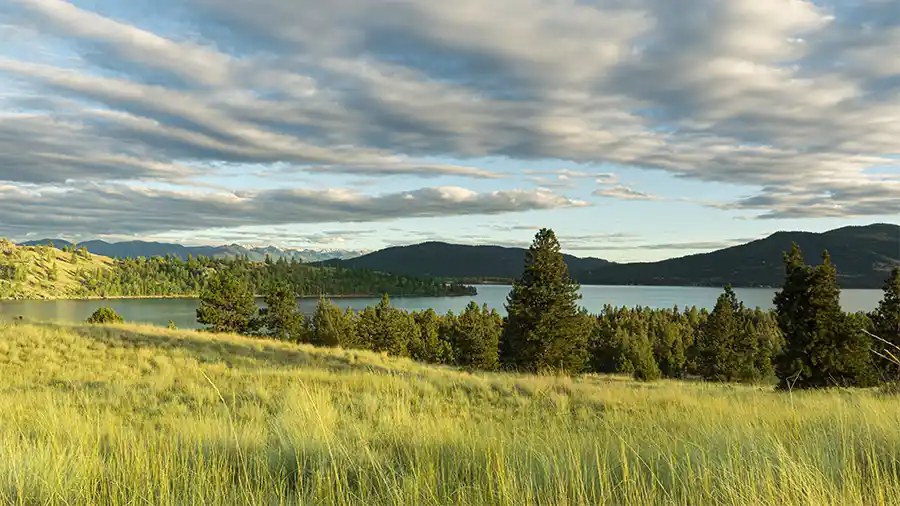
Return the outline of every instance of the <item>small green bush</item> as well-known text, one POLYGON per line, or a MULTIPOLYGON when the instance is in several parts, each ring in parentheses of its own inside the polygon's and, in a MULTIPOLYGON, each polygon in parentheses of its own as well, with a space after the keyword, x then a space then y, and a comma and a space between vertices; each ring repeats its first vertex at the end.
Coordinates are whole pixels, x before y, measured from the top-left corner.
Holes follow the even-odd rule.
POLYGON ((124 318, 115 311, 114 309, 106 307, 101 307, 94 312, 86 321, 87 323, 92 324, 124 323, 124 318))

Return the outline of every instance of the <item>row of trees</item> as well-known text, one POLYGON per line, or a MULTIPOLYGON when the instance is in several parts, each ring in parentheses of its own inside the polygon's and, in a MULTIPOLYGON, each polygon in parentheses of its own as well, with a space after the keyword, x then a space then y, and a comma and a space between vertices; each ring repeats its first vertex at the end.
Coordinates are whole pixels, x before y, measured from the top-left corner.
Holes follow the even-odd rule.
POLYGON ((251 283, 223 272, 203 292, 197 320, 213 331, 263 335, 322 346, 367 349, 429 362, 492 370, 628 373, 642 379, 695 376, 714 381, 758 382, 777 378, 783 387, 799 388, 835 385, 872 385, 880 379, 891 379, 891 371, 872 352, 873 343, 865 331, 873 332, 900 346, 900 269, 895 269, 885 286, 885 299, 874 313, 845 314, 840 308, 836 272, 826 253, 822 266, 807 266, 797 246, 785 256, 786 283, 775 299, 775 311, 745 308, 730 287, 726 287, 712 312, 696 309, 604 308, 600 315, 590 315, 578 306, 578 285, 570 279, 554 233, 547 229, 539 231, 526 257, 524 271, 508 295, 505 319, 489 308, 472 303, 461 313, 409 312, 393 308, 387 295, 378 305, 361 311, 343 310, 323 298, 309 319, 299 313, 291 288, 283 282, 270 282, 265 292, 265 309, 256 310, 251 283))
POLYGON ((365 295, 385 293, 401 296, 446 296, 475 294, 474 287, 453 283, 448 283, 432 278, 418 278, 364 270, 317 267, 309 266, 295 260, 280 259, 276 262, 252 262, 245 257, 230 259, 216 259, 201 257, 190 257, 186 261, 174 256, 120 259, 115 261, 111 269, 100 269, 83 266, 75 272, 80 284, 81 296, 155 296, 196 295, 205 290, 220 277, 235 278, 248 285, 254 293, 261 293, 272 283, 285 283, 297 296, 326 295, 365 295))
POLYGON ((273 282, 265 291, 262 308, 257 308, 250 285, 235 277, 220 274, 202 294, 197 314, 198 321, 213 332, 228 332, 267 337, 322 346, 372 350, 396 356, 407 356, 424 362, 461 365, 488 370, 497 369, 499 365, 498 350, 503 320, 496 311, 472 302, 463 313, 440 315, 432 310, 410 312, 391 307, 389 295, 384 295, 380 303, 360 311, 344 310, 322 297, 313 315, 308 319, 299 311, 292 290, 285 282, 273 282))

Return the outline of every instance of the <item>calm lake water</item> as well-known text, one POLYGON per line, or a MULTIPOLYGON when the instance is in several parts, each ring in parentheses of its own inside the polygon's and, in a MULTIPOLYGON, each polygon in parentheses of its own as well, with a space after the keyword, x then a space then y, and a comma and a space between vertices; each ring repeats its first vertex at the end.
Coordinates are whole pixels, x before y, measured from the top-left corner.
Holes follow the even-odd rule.
MULTIPOLYGON (((0 301, 0 317, 19 316, 42 321, 83 321, 100 306, 114 307, 127 321, 164 325, 172 319, 179 328, 198 328, 195 312, 199 302, 195 299, 125 299, 121 300, 91 301, 0 301)), ((581 305, 594 313, 599 312, 606 303, 615 306, 648 306, 654 308, 670 308, 677 304, 681 308, 692 306, 711 309, 721 292, 719 288, 686 287, 599 286, 583 286, 581 305)), ((433 309, 439 313, 446 313, 449 309, 459 313, 472 299, 481 304, 485 303, 503 313, 506 296, 511 287, 499 285, 479 285, 476 297, 417 298, 392 298, 393 306, 409 310, 433 309)), ((846 311, 873 310, 884 295, 880 290, 843 290, 842 303, 846 311)), ((775 290, 769 289, 746 288, 735 290, 737 295, 748 307, 771 308, 775 290)), ((334 299, 338 305, 357 309, 376 304, 381 298, 334 299)), ((299 300, 300 309, 307 314, 311 314, 317 303, 316 299, 299 300)))

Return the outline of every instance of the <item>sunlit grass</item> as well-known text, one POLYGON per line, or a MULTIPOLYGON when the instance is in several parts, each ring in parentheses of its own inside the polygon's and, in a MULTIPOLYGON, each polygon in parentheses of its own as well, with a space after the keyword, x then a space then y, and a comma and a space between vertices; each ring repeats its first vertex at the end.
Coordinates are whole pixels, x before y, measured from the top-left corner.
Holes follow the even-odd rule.
POLYGON ((61 299, 84 296, 78 273, 79 269, 90 272, 108 271, 114 260, 99 255, 75 256, 57 249, 38 246, 17 246, 0 238, 0 264, 12 266, 24 273, 22 281, 0 279, 0 298, 21 299, 61 299))
POLYGON ((897 458, 900 454, 900 400, 871 391, 775 393, 763 388, 672 382, 642 384, 616 377, 571 378, 476 374, 425 366, 372 353, 318 349, 268 341, 135 326, 0 325, 0 504, 353 504, 374 505, 481 504, 863 505, 900 504, 897 458))

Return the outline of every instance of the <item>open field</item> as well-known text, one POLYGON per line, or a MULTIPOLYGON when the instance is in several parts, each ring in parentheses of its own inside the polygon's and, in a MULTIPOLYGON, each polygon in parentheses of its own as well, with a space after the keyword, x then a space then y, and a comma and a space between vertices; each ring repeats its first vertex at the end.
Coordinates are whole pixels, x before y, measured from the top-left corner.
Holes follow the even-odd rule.
POLYGON ((326 350, 269 341, 136 326, 95 327, 0 323, 0 504, 253 504, 375 504, 559 505, 576 504, 883 505, 900 503, 900 400, 870 390, 777 394, 762 388, 671 382, 644 384, 613 377, 562 378, 465 373, 362 352, 326 350))

